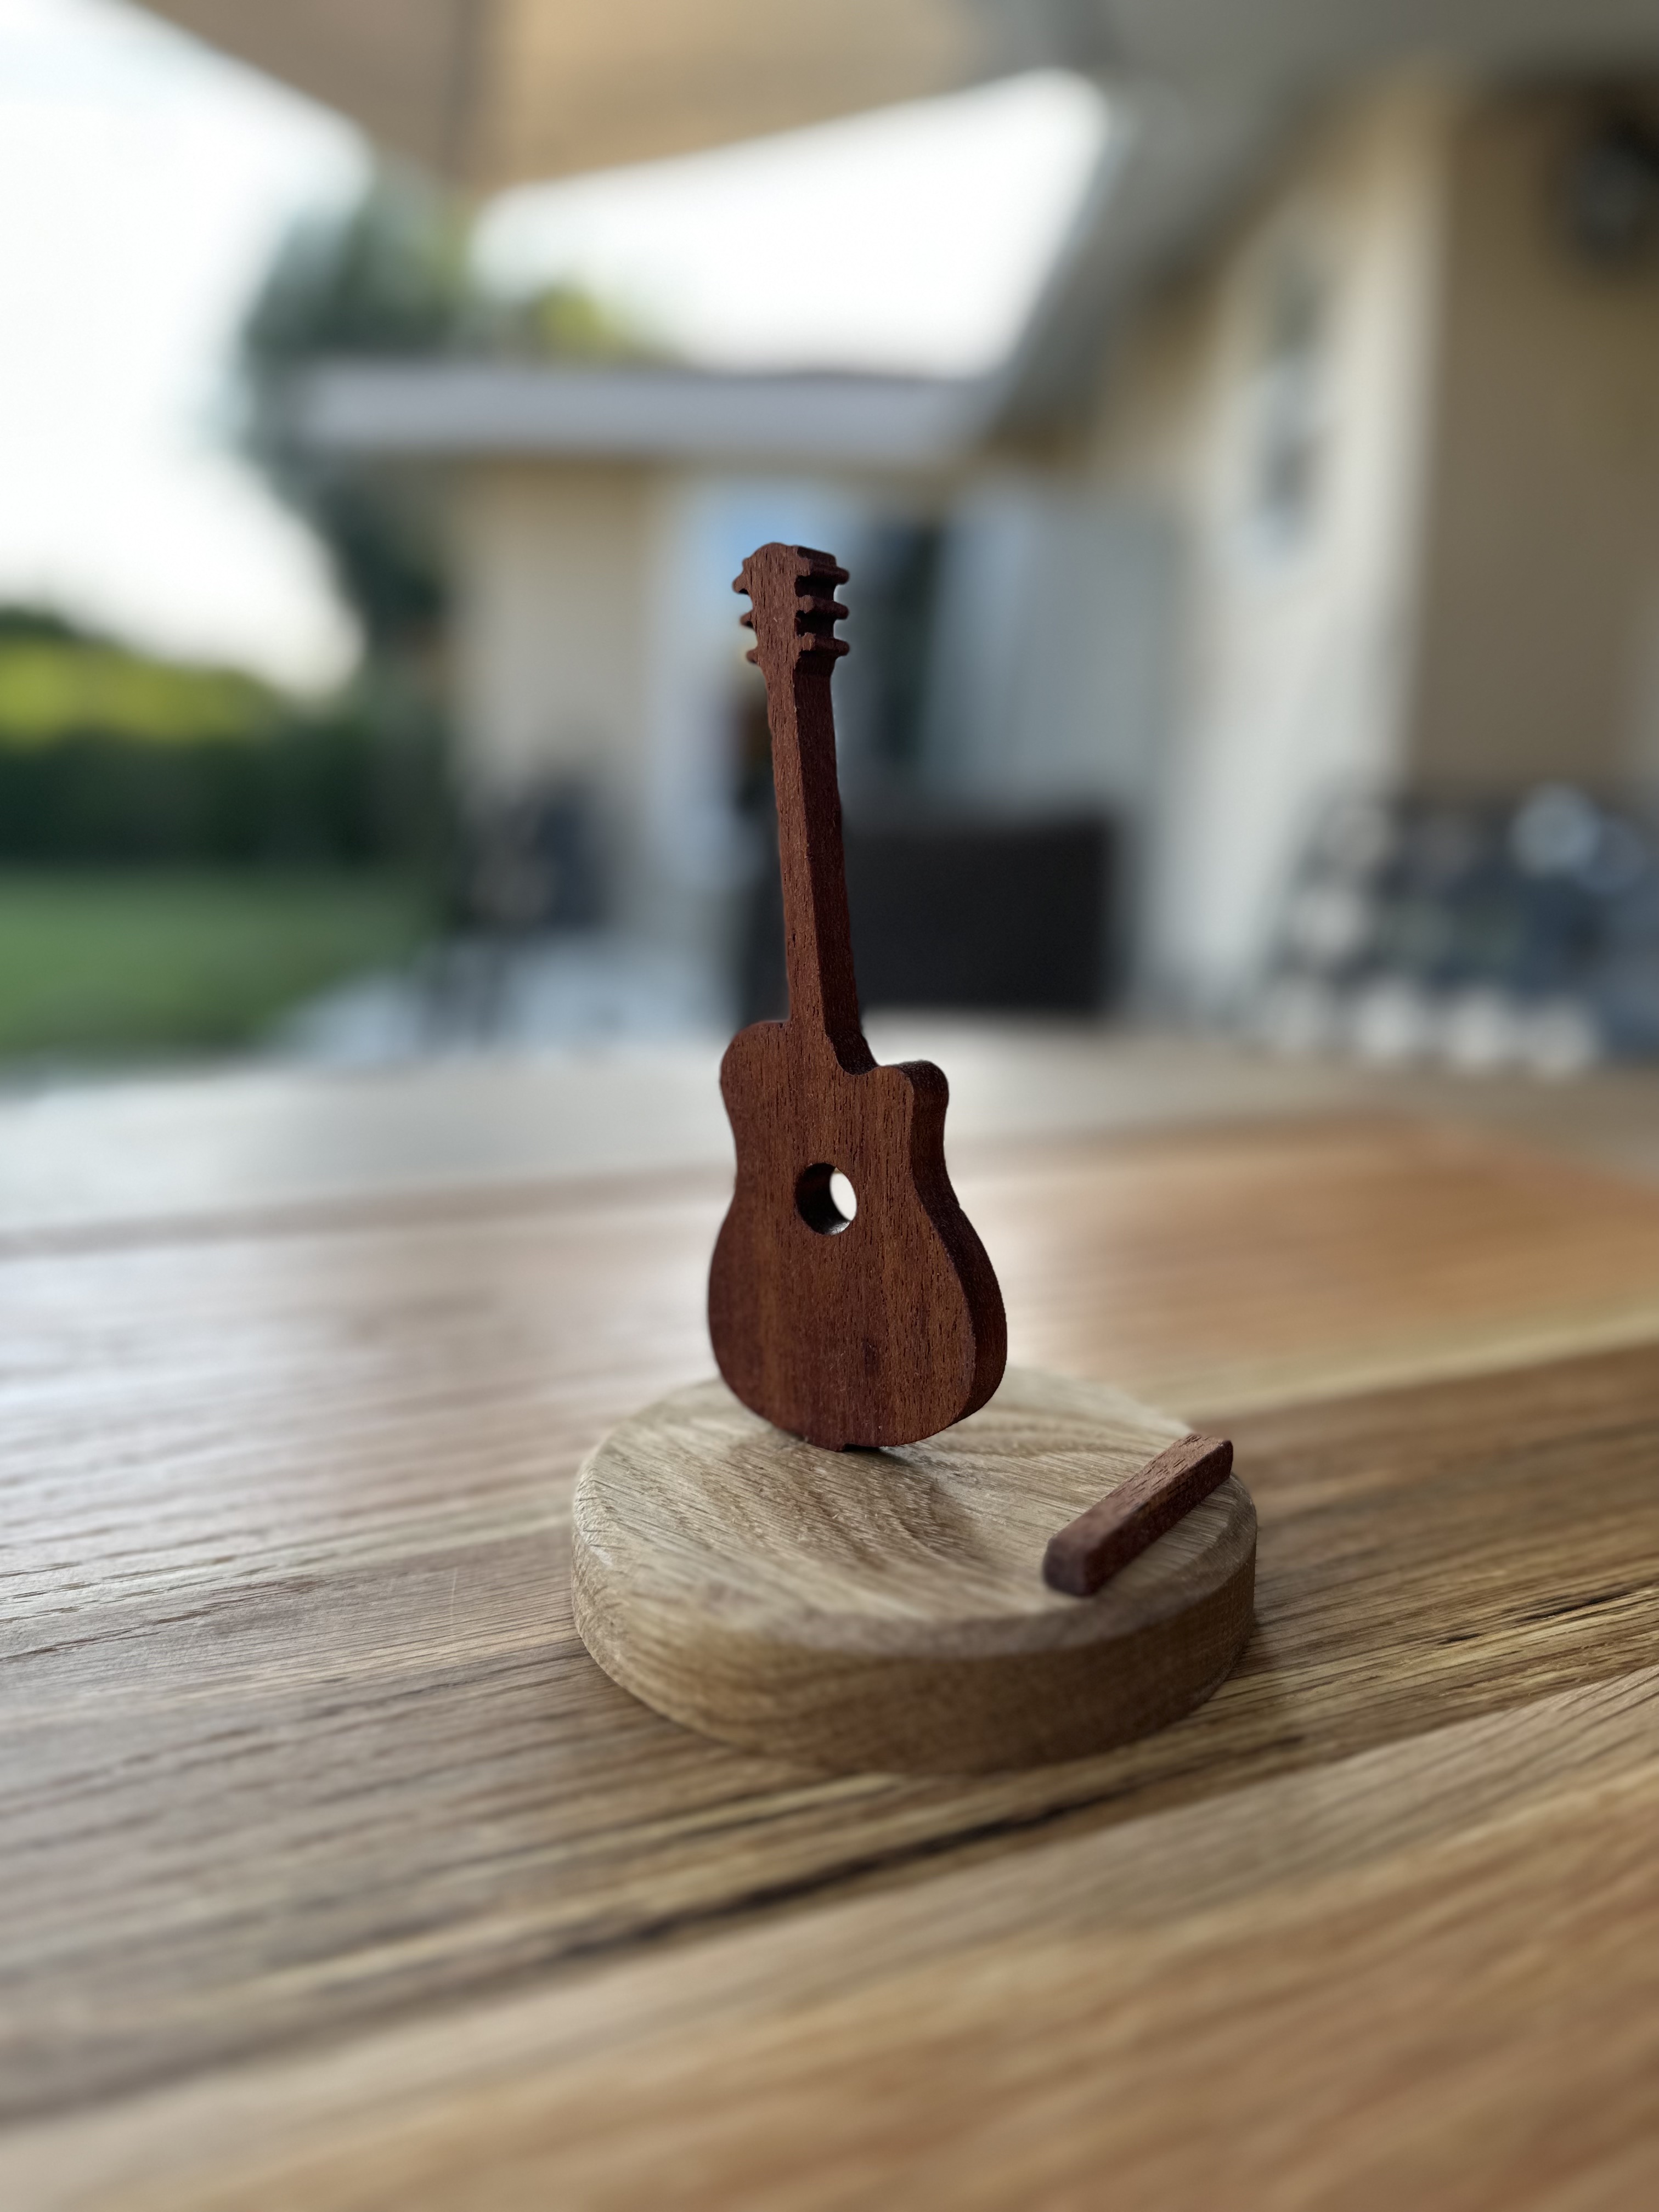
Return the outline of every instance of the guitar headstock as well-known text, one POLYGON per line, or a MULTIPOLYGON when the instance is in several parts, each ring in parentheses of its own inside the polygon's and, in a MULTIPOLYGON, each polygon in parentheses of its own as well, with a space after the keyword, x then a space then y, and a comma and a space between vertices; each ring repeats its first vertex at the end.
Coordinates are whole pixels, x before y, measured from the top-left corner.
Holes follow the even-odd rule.
POLYGON ((756 632, 757 644, 745 657, 769 675, 788 673, 803 659, 817 660, 826 672, 849 646, 833 634, 836 623, 847 617, 848 610, 835 598, 836 587, 848 580, 848 573, 823 551, 774 542, 761 548, 745 560, 732 589, 750 598, 751 607, 739 617, 741 625, 756 632))

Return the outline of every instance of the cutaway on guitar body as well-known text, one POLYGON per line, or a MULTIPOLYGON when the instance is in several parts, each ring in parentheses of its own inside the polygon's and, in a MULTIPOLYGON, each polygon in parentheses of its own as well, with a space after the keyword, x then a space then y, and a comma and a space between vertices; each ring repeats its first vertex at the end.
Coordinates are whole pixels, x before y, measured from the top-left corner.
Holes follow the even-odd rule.
POLYGON ((748 558, 733 587, 752 601, 742 621, 756 633, 755 659, 766 679, 778 815, 789 988, 789 1018, 741 1031, 726 1054, 720 1079, 738 1154, 736 1191, 716 1247, 708 1294, 711 1338, 721 1373, 738 1399, 777 1425, 823 1447, 890 1446, 917 1442, 975 1412, 996 1389, 1006 1360, 1006 1322, 994 1273, 948 1181, 942 1142, 948 1086, 928 1062, 878 1066, 860 1028, 846 898, 830 678, 846 646, 833 632, 848 611, 834 597, 847 574, 825 553, 771 544, 748 558), (850 1217, 826 1201, 836 1176, 850 1182, 856 1208, 850 1217))

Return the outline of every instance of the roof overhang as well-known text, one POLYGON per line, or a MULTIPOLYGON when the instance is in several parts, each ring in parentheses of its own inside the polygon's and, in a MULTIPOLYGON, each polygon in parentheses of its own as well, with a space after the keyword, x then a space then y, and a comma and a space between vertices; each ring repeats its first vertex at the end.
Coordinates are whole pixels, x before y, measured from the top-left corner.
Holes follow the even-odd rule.
POLYGON ((148 0, 154 11, 356 118, 378 142, 476 190, 662 156, 966 86, 1032 67, 1064 65, 1135 82, 1271 102, 1375 66, 1429 57, 1475 68, 1616 66, 1659 54, 1659 16, 1651 0, 836 0, 833 11, 817 0, 148 0))
POLYGON ((1030 27, 1013 11, 947 0, 147 0, 155 12, 357 120, 377 143, 477 191, 693 150, 963 88, 1053 58, 1040 0, 1030 27))
POLYGON ((456 457, 513 453, 878 467, 945 467, 984 434, 1043 432, 1074 409, 1109 328, 1137 285, 1191 246, 1245 189, 1309 100, 1369 70, 1431 59, 1471 76, 1624 71, 1659 63, 1656 0, 839 0, 832 17, 817 0, 149 0, 157 11, 356 116, 380 142, 477 187, 685 150, 966 84, 1045 62, 1083 66, 1112 80, 1119 128, 1014 361, 985 386, 851 377, 754 378, 459 364, 342 364, 318 372, 295 401, 305 436, 319 449, 456 457))
POLYGON ((571 461, 738 467, 764 470, 940 473, 958 465, 983 439, 994 396, 983 382, 851 375, 713 374, 661 367, 567 368, 492 362, 341 361, 319 366, 299 377, 289 393, 289 425, 301 446, 316 455, 402 462, 571 461))

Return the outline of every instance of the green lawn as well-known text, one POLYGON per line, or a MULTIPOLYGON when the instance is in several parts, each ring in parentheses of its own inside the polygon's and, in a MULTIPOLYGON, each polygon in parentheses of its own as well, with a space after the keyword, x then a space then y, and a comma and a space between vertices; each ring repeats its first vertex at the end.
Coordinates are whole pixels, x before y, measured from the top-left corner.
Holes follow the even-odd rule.
POLYGON ((258 1036, 284 1009, 355 972, 404 961, 434 926, 430 896, 402 878, 379 874, 315 872, 206 872, 156 869, 153 872, 0 871, 0 1058, 64 1054, 100 1056, 234 1047, 258 1036))

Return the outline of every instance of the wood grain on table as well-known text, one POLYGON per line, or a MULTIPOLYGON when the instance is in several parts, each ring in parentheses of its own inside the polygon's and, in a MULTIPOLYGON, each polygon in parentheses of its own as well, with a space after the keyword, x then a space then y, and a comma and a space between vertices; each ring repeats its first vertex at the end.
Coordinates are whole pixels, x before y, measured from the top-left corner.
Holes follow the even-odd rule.
POLYGON ((979 1151, 952 1165, 1006 1286, 1015 1358, 1115 1381, 1232 1438, 1261 1518, 1256 1631, 1236 1677, 1189 1722, 1096 1761, 966 1782, 813 1776, 690 1737, 626 1698, 589 1662, 569 1624, 567 1504, 580 1455, 611 1420, 709 1366, 701 1317, 707 1256, 727 1186, 712 1171, 388 1195, 100 1234, 95 1222, 14 1239, 0 1265, 0 2203, 32 2206, 1006 2203, 1114 2203, 1632 2204, 1659 2171, 1659 1194, 1465 1131, 1350 1117, 979 1151))

